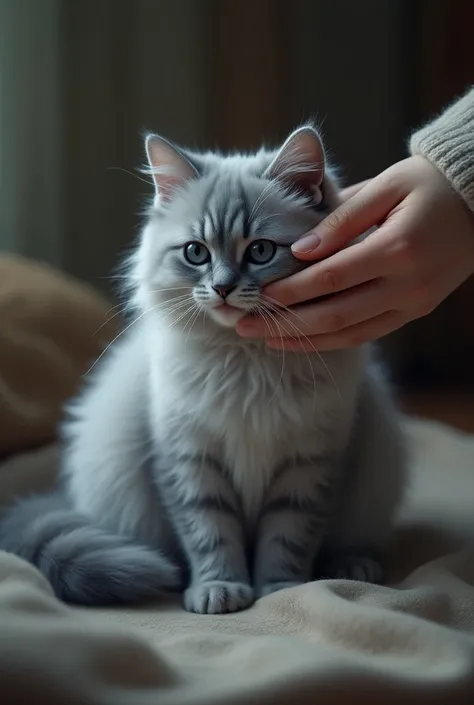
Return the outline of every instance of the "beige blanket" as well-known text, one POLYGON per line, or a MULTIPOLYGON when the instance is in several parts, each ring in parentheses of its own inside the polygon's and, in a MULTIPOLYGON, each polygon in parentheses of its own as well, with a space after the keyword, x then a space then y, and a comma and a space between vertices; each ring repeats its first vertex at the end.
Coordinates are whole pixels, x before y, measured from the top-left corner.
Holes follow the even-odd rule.
MULTIPOLYGON (((208 617, 186 614, 175 604, 150 606, 139 609, 89 610, 67 608, 55 600, 47 583, 33 568, 16 558, 0 553, 0 698, 3 703, 66 703, 70 705, 237 705, 242 703, 307 704, 442 704, 474 703, 474 551, 468 545, 474 534, 474 439, 440 426, 411 421, 408 429, 413 440, 415 476, 410 502, 405 511, 392 563, 391 588, 339 581, 315 583, 273 595, 258 602, 252 609, 236 615, 208 617)), ((18 456, 0 467, 0 500, 49 482, 56 459, 53 447, 25 456, 18 456)))

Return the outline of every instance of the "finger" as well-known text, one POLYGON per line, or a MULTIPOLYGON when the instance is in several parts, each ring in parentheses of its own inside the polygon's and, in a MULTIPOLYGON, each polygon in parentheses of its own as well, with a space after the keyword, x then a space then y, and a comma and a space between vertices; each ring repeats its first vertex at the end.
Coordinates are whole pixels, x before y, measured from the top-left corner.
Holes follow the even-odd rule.
POLYGON ((394 308, 394 303, 397 297, 397 292, 388 280, 373 280, 372 281, 331 297, 323 301, 295 307, 284 312, 272 310, 272 321, 264 317, 256 319, 257 323, 255 327, 250 326, 241 328, 243 337, 265 336, 269 338, 286 337, 295 339, 312 336, 338 332, 356 324, 373 318, 394 308))
POLYGON ((343 202, 348 200, 365 187, 373 179, 367 179, 357 183, 343 189, 341 191, 339 195, 343 202))
POLYGON ((381 177, 377 177, 347 201, 330 214, 307 235, 296 242, 292 247, 293 254, 300 259, 306 260, 321 259, 340 250, 353 240, 371 228, 376 226, 383 222, 392 209, 403 199, 404 193, 393 188, 390 182, 385 183, 381 177))
POLYGON ((302 340, 272 338, 266 339, 266 344, 269 348, 296 352, 300 351, 313 352, 319 352, 351 348, 356 347, 368 342, 376 340, 396 330, 407 322, 401 313, 397 311, 390 311, 381 315, 350 327, 338 332, 312 336, 302 340))
POLYGON ((278 336, 295 338, 318 335, 339 331, 355 324, 372 318, 394 308, 393 304, 397 295, 392 283, 384 279, 380 280, 374 280, 353 288, 348 291, 332 296, 324 300, 293 307, 283 311, 265 297, 267 306, 271 314, 271 318, 266 316, 254 316, 241 320, 237 326, 238 333, 244 337, 257 337, 266 336, 270 338, 276 337, 275 327, 278 331, 278 336))
POLYGON ((393 257, 390 261, 390 249, 384 246, 384 237, 375 237, 354 245, 333 255, 324 261, 315 263, 309 267, 293 275, 268 286, 264 291, 264 295, 274 302, 289 306, 332 294, 337 293, 372 280, 382 278, 391 273, 394 266, 393 257))
POLYGON ((244 338, 279 337, 292 337, 296 339, 301 335, 306 335, 301 330, 308 330, 307 314, 306 307, 301 307, 303 316, 291 309, 285 311, 268 300, 266 304, 262 309, 261 313, 243 318, 237 323, 236 330, 239 335, 244 338))
MULTIPOLYGON (((297 338, 303 336, 312 336, 340 332, 357 324, 376 317, 395 308, 396 295, 390 282, 386 280, 372 280, 372 281, 322 301, 295 307, 287 312, 279 316, 279 333, 285 337, 297 338)), ((271 337, 275 337, 275 333, 267 328, 265 334, 271 337)))

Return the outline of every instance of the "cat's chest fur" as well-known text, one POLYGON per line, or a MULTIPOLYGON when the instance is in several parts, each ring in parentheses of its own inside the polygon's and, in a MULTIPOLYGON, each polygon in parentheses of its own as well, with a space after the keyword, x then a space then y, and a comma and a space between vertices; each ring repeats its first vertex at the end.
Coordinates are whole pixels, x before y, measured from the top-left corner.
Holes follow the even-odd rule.
POLYGON ((291 355, 268 351, 262 346, 235 341, 231 344, 212 342, 205 345, 192 339, 185 347, 182 340, 167 336, 166 344, 156 345, 151 362, 152 384, 152 414, 154 431, 160 436, 159 442, 173 448, 175 453, 215 453, 232 473, 235 486, 243 498, 252 498, 252 503, 258 504, 278 464, 294 455, 324 452, 324 445, 329 441, 328 430, 334 428, 334 418, 341 410, 340 393, 330 372, 313 356, 291 355))

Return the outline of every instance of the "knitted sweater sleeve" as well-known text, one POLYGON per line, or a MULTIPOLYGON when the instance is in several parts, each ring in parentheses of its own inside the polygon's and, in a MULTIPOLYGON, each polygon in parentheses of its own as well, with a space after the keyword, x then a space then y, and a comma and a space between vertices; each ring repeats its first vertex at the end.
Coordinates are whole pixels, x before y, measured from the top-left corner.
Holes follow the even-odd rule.
POLYGON ((474 86, 467 94, 452 104, 440 115, 431 122, 413 134, 409 144, 411 155, 419 154, 426 158, 444 174, 454 188, 465 201, 470 209, 474 212, 474 86))

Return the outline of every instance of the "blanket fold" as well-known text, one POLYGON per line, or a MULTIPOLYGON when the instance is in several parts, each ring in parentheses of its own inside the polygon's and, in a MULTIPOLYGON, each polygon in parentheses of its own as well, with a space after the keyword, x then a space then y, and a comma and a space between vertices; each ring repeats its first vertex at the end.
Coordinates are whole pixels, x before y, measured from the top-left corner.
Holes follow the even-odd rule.
MULTIPOLYGON (((68 608, 56 600, 46 580, 35 569, 12 555, 0 553, 0 691, 5 702, 87 705, 240 705, 251 703, 281 705, 307 705, 314 702, 329 705, 399 705, 461 705, 474 702, 474 438, 435 424, 411 420, 407 425, 413 446, 415 475, 411 496, 404 512, 391 563, 393 573, 389 587, 345 581, 319 581, 268 596, 243 613, 220 616, 188 615, 175 601, 129 609, 104 609, 68 608)), ((0 502, 10 501, 13 480, 34 490, 35 476, 41 489, 54 480, 58 454, 54 447, 10 459, 0 467, 0 502)))

